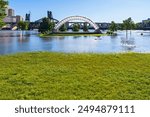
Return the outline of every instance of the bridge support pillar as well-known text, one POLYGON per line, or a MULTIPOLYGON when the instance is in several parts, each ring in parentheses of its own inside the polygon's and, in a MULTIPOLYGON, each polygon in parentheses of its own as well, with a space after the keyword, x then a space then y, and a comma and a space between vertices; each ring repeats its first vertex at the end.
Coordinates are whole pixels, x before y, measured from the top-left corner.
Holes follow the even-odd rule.
POLYGON ((99 27, 96 31, 95 29, 95 33, 99 33, 102 34, 102 33, 99 27))

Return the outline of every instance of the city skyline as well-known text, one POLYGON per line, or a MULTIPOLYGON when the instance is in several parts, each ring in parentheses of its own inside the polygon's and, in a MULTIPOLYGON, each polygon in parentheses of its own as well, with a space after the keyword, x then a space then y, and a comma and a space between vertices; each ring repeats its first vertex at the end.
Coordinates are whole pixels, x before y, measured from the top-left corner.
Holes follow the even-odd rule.
POLYGON ((120 23, 125 19, 129 18, 127 17, 132 17, 132 19, 136 22, 141 22, 141 21, 146 19, 150 17, 149 16, 148 11, 150 10, 149 6, 150 2, 149 0, 107 0, 85 0, 75 0, 77 1, 71 0, 50 0, 52 1, 47 0, 37 1, 35 3, 35 0, 20 0, 22 1, 16 0, 10 0, 9 2, 9 6, 15 10, 16 14, 16 15, 20 15, 24 17, 26 13, 32 12, 31 13, 31 21, 34 21, 46 16, 47 16, 47 10, 49 10, 53 12, 54 18, 61 20, 66 17, 76 15, 84 16, 89 18, 96 22, 109 22, 114 21, 120 23))

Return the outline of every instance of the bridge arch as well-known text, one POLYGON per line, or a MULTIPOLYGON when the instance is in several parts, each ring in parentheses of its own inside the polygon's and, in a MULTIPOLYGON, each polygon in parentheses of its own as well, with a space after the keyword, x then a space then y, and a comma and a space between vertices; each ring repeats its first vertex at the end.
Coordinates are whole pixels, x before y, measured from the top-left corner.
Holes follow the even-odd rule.
POLYGON ((58 23, 54 28, 55 31, 58 31, 61 26, 67 22, 74 20, 80 20, 88 23, 93 26, 95 30, 98 30, 99 29, 98 25, 93 22, 93 21, 88 18, 81 16, 72 16, 68 17, 64 19, 59 22, 58 23))

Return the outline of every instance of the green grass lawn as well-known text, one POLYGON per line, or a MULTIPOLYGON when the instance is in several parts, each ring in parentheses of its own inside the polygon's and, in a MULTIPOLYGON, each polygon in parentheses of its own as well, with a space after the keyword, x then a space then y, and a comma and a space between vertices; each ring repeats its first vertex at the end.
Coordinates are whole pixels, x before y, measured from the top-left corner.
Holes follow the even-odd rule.
POLYGON ((100 100, 108 99, 121 100, 127 99, 129 100, 150 99, 150 54, 138 54, 134 53, 120 54, 74 54, 56 53, 40 52, 35 53, 26 53, 11 55, 0 56, 0 99, 56 99, 67 100, 73 99, 77 100, 84 99, 91 100, 95 99, 100 100))

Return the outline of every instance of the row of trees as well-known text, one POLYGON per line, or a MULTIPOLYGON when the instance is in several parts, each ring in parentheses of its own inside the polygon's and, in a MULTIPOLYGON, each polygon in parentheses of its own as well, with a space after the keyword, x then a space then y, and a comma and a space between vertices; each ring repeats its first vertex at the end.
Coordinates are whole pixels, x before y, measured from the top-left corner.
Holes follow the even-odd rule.
MULTIPOLYGON (((72 30, 75 32, 78 32, 80 29, 80 25, 78 24, 73 24, 72 30)), ((59 30, 62 32, 68 31, 67 30, 67 28, 65 24, 63 24, 59 30)), ((88 27, 87 24, 84 24, 83 27, 83 31, 86 32, 88 31, 88 27)))
MULTIPOLYGON (((40 23, 39 32, 40 32, 44 34, 51 33, 53 30, 55 26, 55 23, 48 18, 44 18, 42 22, 40 23)), ((80 29, 80 25, 78 24, 73 24, 73 28, 71 29, 75 32, 78 32, 80 29)), ((67 31, 67 27, 64 23, 60 28, 59 30, 62 32, 63 32, 67 31)), ((88 31, 88 27, 87 24, 84 24, 83 27, 83 31, 86 32, 88 31)))
POLYGON ((112 20, 111 24, 109 28, 109 32, 107 33, 113 34, 115 31, 120 30, 126 30, 126 34, 127 34, 129 29, 131 34, 131 30, 136 29, 137 26, 134 22, 131 17, 129 18, 125 20, 124 20, 122 24, 118 25, 113 21, 112 20))
MULTIPOLYGON (((124 19, 123 23, 118 25, 119 24, 117 24, 113 21, 112 21, 110 26, 109 29, 108 33, 110 34, 114 34, 115 31, 120 30, 126 30, 126 32, 127 34, 129 29, 131 33, 131 30, 136 29, 136 25, 131 18, 129 18, 125 20, 124 19)), ((53 23, 49 18, 44 18, 42 23, 41 23, 39 28, 39 32, 43 33, 47 33, 52 32, 55 25, 54 21, 53 23)), ((73 24, 73 28, 71 29, 75 32, 78 32, 80 29, 80 25, 78 24, 73 24)), ((67 28, 65 24, 63 24, 59 30, 62 32, 68 31, 67 30, 67 28)), ((88 31, 88 27, 86 23, 83 25, 83 31, 86 32, 88 31)))

